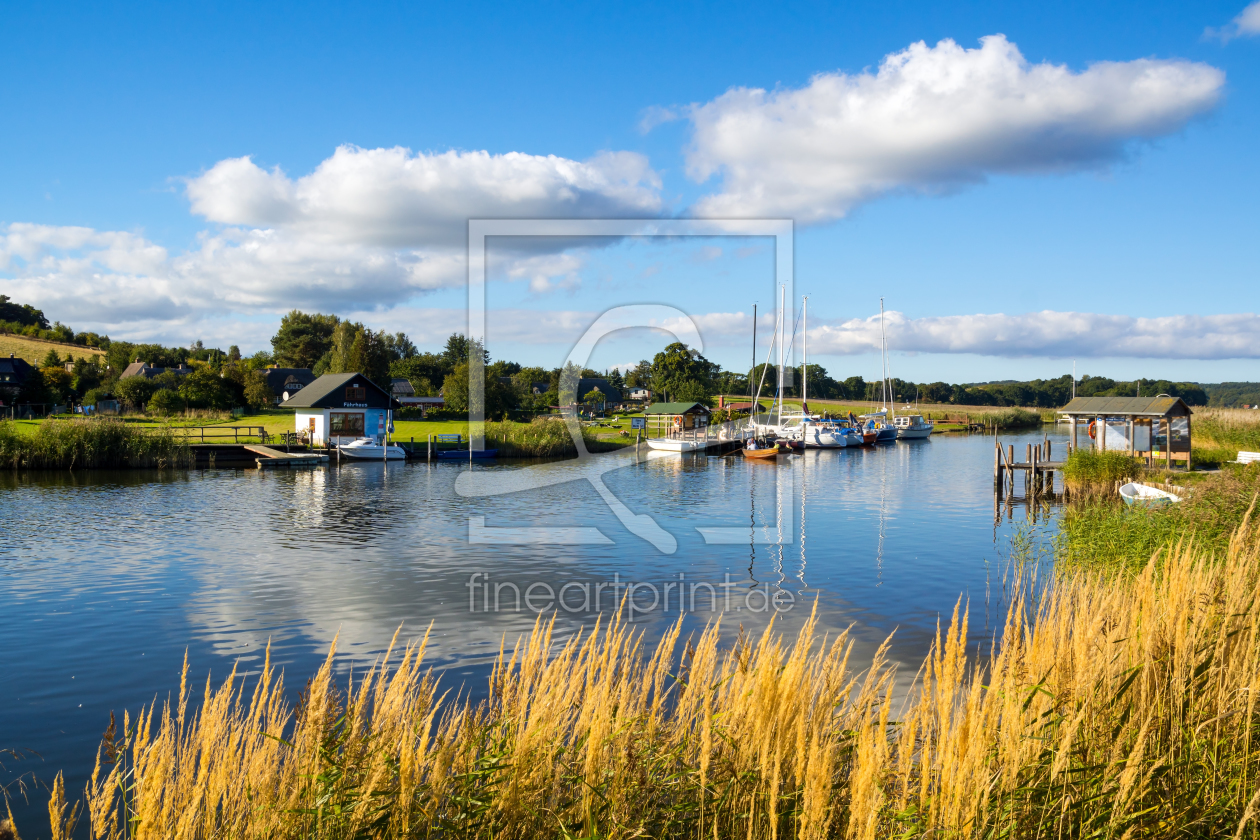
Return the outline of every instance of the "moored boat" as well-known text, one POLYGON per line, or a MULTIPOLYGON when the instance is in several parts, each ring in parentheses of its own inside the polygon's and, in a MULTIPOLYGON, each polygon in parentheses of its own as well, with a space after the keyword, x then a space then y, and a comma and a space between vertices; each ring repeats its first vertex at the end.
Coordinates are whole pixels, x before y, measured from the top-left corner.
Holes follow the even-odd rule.
POLYGON ((703 448, 705 442, 678 438, 657 438, 646 440, 647 445, 652 449, 657 451, 679 453, 688 452, 703 448))
POLYGON ((766 460, 775 458, 782 452, 776 444, 775 446, 766 448, 750 449, 745 447, 742 451, 744 457, 749 459, 760 460, 766 460))
POLYGON ((402 447, 395 445, 383 446, 370 438, 359 438, 350 443, 341 445, 337 447, 342 456, 358 460, 406 460, 406 452, 402 447))
POLYGON ((893 425, 898 439, 921 439, 929 437, 934 429, 934 424, 926 421, 919 415, 910 414, 897 416, 893 418, 893 425))
POLYGON ((1182 501, 1180 497, 1170 492, 1132 482, 1121 486, 1119 492, 1126 505, 1162 506, 1182 501))

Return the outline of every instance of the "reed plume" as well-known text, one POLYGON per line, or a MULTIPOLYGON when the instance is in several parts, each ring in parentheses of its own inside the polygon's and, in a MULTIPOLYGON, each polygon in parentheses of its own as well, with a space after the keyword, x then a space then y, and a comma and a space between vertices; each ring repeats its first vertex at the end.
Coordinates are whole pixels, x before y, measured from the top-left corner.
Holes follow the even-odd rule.
POLYGON ((269 657, 250 688, 232 672, 217 689, 207 680, 197 705, 186 681, 174 699, 125 719, 101 751, 88 789, 86 814, 93 838, 605 837, 788 838, 983 837, 1257 837, 1260 812, 1257 688, 1260 684, 1260 558, 1245 526, 1219 557, 1206 554, 1186 540, 1135 574, 1078 574, 1037 592, 1026 586, 1010 605, 1002 634, 984 653, 968 647, 967 611, 960 606, 938 635, 907 697, 893 692, 894 669, 883 646, 870 663, 854 666, 850 634, 822 635, 814 616, 788 641, 774 627, 724 646, 716 623, 686 642, 675 624, 654 647, 617 615, 560 644, 546 621, 498 657, 482 703, 450 695, 423 665, 427 639, 391 649, 374 667, 345 682, 334 678, 335 645, 293 706, 269 657))

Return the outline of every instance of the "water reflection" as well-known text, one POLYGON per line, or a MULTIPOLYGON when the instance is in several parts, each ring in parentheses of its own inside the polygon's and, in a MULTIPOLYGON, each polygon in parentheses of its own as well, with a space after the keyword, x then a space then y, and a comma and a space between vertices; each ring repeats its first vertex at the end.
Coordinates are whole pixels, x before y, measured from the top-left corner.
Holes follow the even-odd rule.
MULTIPOLYGON (((634 516, 649 515, 678 545, 674 554, 662 553, 631 531, 572 463, 549 465, 546 487, 511 491, 521 466, 476 466, 473 474, 504 493, 470 496, 455 491, 466 464, 351 463, 318 470, 1 474, 0 593, 7 605, 0 643, 9 654, 0 720, 0 746, 35 748, 79 790, 110 710, 133 709, 175 688, 185 649, 196 676, 254 664, 269 643, 292 684, 300 684, 336 636, 349 666, 378 656, 400 625, 408 638, 432 628, 431 662, 448 669, 445 682, 478 686, 501 641, 528 632, 536 617, 528 610, 486 608, 476 586, 528 588, 637 583, 711 586, 729 599, 701 597, 682 617, 689 633, 726 610, 726 630, 756 632, 773 618, 792 633, 816 606, 824 629, 854 625, 858 663, 889 635, 907 681, 913 676, 942 615, 947 619, 960 596, 972 606, 973 643, 989 640, 1000 606, 989 599, 992 569, 1002 569, 1011 533, 1022 527, 1047 535, 1052 528, 1038 508, 1025 523, 1009 508, 996 517, 992 497, 992 439, 975 436, 829 452, 812 450, 768 465, 737 457, 623 455, 597 465, 605 485, 634 516), (609 539, 606 545, 476 545, 467 540, 472 517, 501 528, 596 527, 609 539), (793 599, 788 612, 749 609, 778 595, 793 599), (705 534, 731 534, 731 542, 712 542, 705 534)), ((674 604, 634 615, 650 641, 681 616, 674 604)), ((597 607, 557 611, 560 637, 593 625, 597 607)))

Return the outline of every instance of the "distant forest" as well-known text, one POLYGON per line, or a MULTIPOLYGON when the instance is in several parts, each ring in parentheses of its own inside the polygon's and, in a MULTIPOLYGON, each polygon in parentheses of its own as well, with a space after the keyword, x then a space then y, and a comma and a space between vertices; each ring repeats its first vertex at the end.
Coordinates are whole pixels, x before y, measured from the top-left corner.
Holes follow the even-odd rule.
MULTIPOLYGON (((199 365, 218 375, 233 371, 241 390, 252 372, 270 365, 312 368, 316 374, 354 370, 387 387, 391 377, 406 377, 420 395, 435 395, 472 350, 464 336, 451 336, 439 352, 421 352, 403 333, 387 334, 330 315, 289 312, 272 340, 272 352, 260 351, 245 360, 235 345, 225 351, 195 342, 188 348, 114 341, 103 335, 76 332, 59 323, 50 324, 42 311, 0 295, 0 332, 97 347, 106 351, 106 359, 46 384, 58 394, 30 395, 29 402, 74 400, 74 395, 111 387, 127 364, 137 359, 159 366, 199 365)), ((745 394, 752 390, 767 396, 776 391, 776 367, 762 364, 747 373, 727 370, 680 344, 672 344, 654 358, 622 372, 610 371, 608 378, 612 387, 644 387, 669 398, 705 400, 711 394, 745 394)), ((941 382, 919 383, 895 378, 891 381, 896 402, 1057 408, 1072 398, 1072 376, 1066 375, 1054 379, 956 384, 941 382)), ((1260 382, 1229 382, 1213 384, 1147 379, 1128 381, 1085 375, 1076 382, 1076 396, 1154 396, 1161 393, 1181 397, 1190 405, 1232 407, 1260 405, 1260 382)), ((520 399, 504 399, 504 404, 554 405, 560 371, 525 366, 505 360, 492 362, 484 353, 490 381, 512 379, 520 399), (533 386, 546 383, 547 394, 532 394, 533 386)), ((808 396, 820 399, 880 400, 881 383, 853 376, 841 380, 832 377, 821 364, 810 363, 808 396)), ((786 391, 799 398, 803 369, 795 368, 786 391)), ((58 368, 63 364, 54 351, 40 368, 58 368)), ((583 370, 581 376, 598 377, 600 372, 583 370)))

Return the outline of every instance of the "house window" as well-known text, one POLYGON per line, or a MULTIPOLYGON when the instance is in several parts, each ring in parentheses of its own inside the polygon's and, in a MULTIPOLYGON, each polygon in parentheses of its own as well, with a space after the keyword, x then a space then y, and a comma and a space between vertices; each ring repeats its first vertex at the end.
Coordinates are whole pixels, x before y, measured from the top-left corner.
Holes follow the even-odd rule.
POLYGON ((364 437, 365 415, 361 413, 354 413, 332 412, 330 416, 330 435, 345 437, 364 437))
POLYGON ((346 396, 345 398, 347 402, 362 402, 366 400, 366 388, 361 386, 351 386, 346 388, 346 396))

